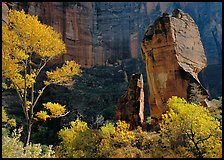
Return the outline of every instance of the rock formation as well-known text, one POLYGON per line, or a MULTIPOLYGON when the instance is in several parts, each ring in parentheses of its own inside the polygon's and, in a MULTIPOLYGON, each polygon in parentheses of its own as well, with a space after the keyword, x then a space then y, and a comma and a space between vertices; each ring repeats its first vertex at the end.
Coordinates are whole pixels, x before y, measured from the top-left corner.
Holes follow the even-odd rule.
MULTIPOLYGON (((39 19, 44 23, 52 26, 58 31, 62 33, 64 41, 65 41, 68 53, 57 60, 61 61, 69 59, 74 59, 84 67, 90 67, 96 65, 105 65, 107 61, 113 64, 117 59, 121 60, 129 58, 140 58, 140 43, 144 36, 144 32, 148 25, 154 21, 162 12, 166 12, 170 13, 175 8, 179 8, 188 13, 195 20, 201 34, 201 39, 204 46, 205 52, 207 58, 208 68, 200 73, 205 86, 211 90, 216 89, 210 93, 213 98, 221 95, 222 90, 222 86, 220 83, 222 80, 221 76, 212 76, 214 74, 221 75, 222 71, 221 69, 222 49, 222 2, 210 2, 208 3, 200 2, 135 2, 131 3, 127 2, 12 2, 10 8, 19 10, 23 9, 28 13, 38 15, 39 19)), ((4 5, 2 5, 3 9, 1 13, 5 15, 4 5)))
POLYGON ((70 57, 76 58, 83 66, 90 66, 96 64, 104 64, 106 60, 114 57, 117 59, 129 58, 138 56, 140 48, 139 44, 144 35, 144 31, 148 24, 152 22, 163 12, 170 12, 176 7, 181 8, 192 16, 196 21, 202 34, 203 39, 203 43, 208 44, 208 42, 213 46, 207 45, 205 46, 207 54, 209 58, 208 62, 212 64, 218 63, 221 49, 222 34, 221 30, 221 5, 218 3, 197 3, 185 2, 181 3, 169 2, 138 2, 134 3, 118 2, 14 2, 13 9, 23 9, 28 13, 37 15, 42 22, 52 26, 58 31, 61 32, 67 45, 67 47, 70 57))
POLYGON ((208 96, 207 92, 202 86, 198 78, 198 74, 201 70, 207 66, 207 62, 197 26, 192 18, 186 13, 183 13, 180 9, 175 9, 171 15, 164 13, 163 16, 156 19, 153 25, 149 26, 145 33, 144 38, 141 44, 141 52, 143 61, 145 62, 147 75, 148 87, 148 99, 150 110, 150 115, 153 119, 158 120, 161 118, 161 114, 166 111, 166 103, 168 99, 172 96, 178 96, 187 99, 189 90, 190 90, 189 85, 191 83, 195 83, 199 85, 202 92, 204 96, 201 100, 202 101, 208 96))
POLYGON ((127 92, 119 98, 116 106, 115 113, 115 119, 117 120, 121 120, 125 121, 130 124, 130 129, 133 129, 142 124, 144 120, 144 99, 143 80, 143 75, 141 74, 133 74, 130 80, 127 92))
POLYGON ((7 3, 2 2, 2 23, 3 25, 7 24, 7 14, 9 9, 7 5, 5 4, 7 3))

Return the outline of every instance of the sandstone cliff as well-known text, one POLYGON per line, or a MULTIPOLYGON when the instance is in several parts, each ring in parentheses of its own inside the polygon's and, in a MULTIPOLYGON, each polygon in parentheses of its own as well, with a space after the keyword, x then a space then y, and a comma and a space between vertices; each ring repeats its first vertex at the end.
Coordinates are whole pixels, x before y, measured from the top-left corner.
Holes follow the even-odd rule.
POLYGON ((115 118, 117 122, 117 120, 121 120, 125 121, 130 124, 130 129, 133 129, 137 127, 137 126, 141 126, 144 120, 144 99, 143 80, 143 75, 141 74, 133 74, 130 80, 128 88, 126 93, 119 98, 115 109, 115 118))
POLYGON ((141 44, 142 56, 143 61, 145 62, 147 75, 148 85, 148 98, 150 110, 150 116, 158 121, 161 117, 161 114, 166 111, 166 102, 170 97, 175 95, 187 99, 189 90, 189 83, 194 83, 198 84, 203 92, 204 96, 201 100, 202 101, 207 98, 207 94, 206 90, 202 87, 200 82, 198 78, 198 74, 201 70, 207 66, 207 62, 197 26, 192 18, 187 14, 176 8, 171 15, 164 13, 163 16, 156 19, 153 25, 149 26, 146 32, 143 40, 141 44))
POLYGON ((27 13, 38 15, 40 20, 45 23, 54 27, 57 31, 61 32, 66 43, 69 55, 67 58, 74 58, 84 66, 91 66, 97 64, 105 64, 106 60, 114 59, 135 58, 140 55, 140 43, 144 35, 144 32, 148 25, 154 21, 162 12, 170 12, 175 8, 179 8, 190 14, 194 19, 197 24, 202 35, 202 41, 205 46, 205 53, 208 58, 208 64, 214 64, 221 63, 222 37, 222 26, 221 3, 204 3, 200 2, 196 3, 188 2, 137 2, 133 3, 121 2, 13 2, 12 9, 24 9, 27 13))
POLYGON ((7 17, 8 9, 9 9, 7 5, 5 4, 7 3, 2 2, 2 23, 3 25, 7 24, 7 17))
MULTIPOLYGON (((63 61, 67 59, 74 59, 84 67, 90 67, 96 65, 105 65, 116 62, 118 59, 121 60, 129 58, 140 58, 140 43, 144 36, 144 32, 148 25, 154 22, 154 20, 164 12, 171 13, 174 8, 179 8, 190 15, 194 20, 198 26, 207 59, 208 67, 199 74, 200 77, 203 83, 210 93, 212 98, 222 95, 222 79, 221 75, 222 71, 221 67, 222 51, 222 3, 218 2, 141 2, 135 2, 131 3, 127 2, 10 2, 10 8, 19 10, 23 9, 28 13, 37 15, 42 22, 52 26, 58 31, 62 33, 68 52, 64 57, 60 57, 57 62, 63 61)), ((7 7, 4 2, 2 5, 2 12, 3 24, 5 20, 7 7)))

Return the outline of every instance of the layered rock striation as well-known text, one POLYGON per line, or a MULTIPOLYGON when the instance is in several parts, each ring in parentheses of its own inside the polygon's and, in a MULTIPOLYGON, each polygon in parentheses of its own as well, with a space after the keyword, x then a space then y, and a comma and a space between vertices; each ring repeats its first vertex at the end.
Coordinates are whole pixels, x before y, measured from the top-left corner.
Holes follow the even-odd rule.
POLYGON ((149 26, 145 33, 144 38, 141 44, 141 50, 142 58, 146 66, 147 79, 148 83, 148 99, 150 110, 150 116, 156 120, 160 120, 161 116, 166 110, 166 103, 169 98, 173 96, 178 96, 187 99, 189 96, 190 89, 189 84, 192 83, 196 83, 200 88, 204 96, 201 99, 202 102, 208 95, 207 91, 203 87, 200 82, 198 78, 198 73, 207 66, 207 62, 197 25, 195 23, 193 19, 186 13, 183 13, 180 9, 175 9, 171 16, 165 13, 160 17, 156 19, 153 25, 149 26))

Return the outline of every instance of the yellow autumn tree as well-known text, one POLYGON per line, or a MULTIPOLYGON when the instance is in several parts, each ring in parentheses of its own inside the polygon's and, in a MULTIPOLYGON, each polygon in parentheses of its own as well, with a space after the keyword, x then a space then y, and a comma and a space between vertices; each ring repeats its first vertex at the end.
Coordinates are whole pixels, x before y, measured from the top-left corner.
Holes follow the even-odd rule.
POLYGON ((89 128, 86 122, 79 120, 81 119, 76 119, 76 121, 71 121, 69 127, 65 127, 59 131, 58 136, 62 140, 59 146, 56 147, 56 153, 58 157, 65 158, 115 158, 124 156, 130 158, 128 157, 133 157, 141 150, 135 148, 135 144, 136 138, 134 132, 129 130, 130 125, 124 121, 117 120, 116 124, 116 128, 113 123, 108 123, 101 126, 99 130, 89 128))
POLYGON ((29 145, 32 124, 33 124, 35 119, 41 119, 45 121, 47 119, 54 118, 66 115, 65 107, 57 103, 48 102, 43 104, 44 110, 35 113, 34 109, 37 103, 47 86, 54 84, 64 85, 72 80, 72 76, 76 75, 80 75, 81 70, 80 65, 73 61, 66 61, 63 66, 52 71, 44 71, 48 62, 57 56, 66 53, 66 48, 64 43, 61 38, 61 35, 51 27, 40 23, 37 16, 31 16, 23 11, 9 10, 8 15, 8 24, 2 26, 2 73, 3 77, 8 79, 11 83, 10 87, 16 90, 20 99, 27 124, 27 136, 25 145, 29 145), (42 72, 46 74, 46 79, 39 80, 39 76, 42 72), (36 87, 38 83, 41 88, 36 87))
POLYGON ((174 96, 167 101, 168 111, 162 115, 162 121, 160 125, 162 137, 163 142, 170 145, 172 149, 176 151, 181 156, 185 156, 185 158, 195 157, 202 158, 218 158, 222 157, 222 132, 220 122, 212 116, 208 109, 199 104, 191 103, 187 102, 185 99, 174 96))
POLYGON ((93 130, 88 127, 86 122, 79 120, 81 119, 76 119, 75 121, 71 121, 70 123, 70 127, 65 127, 59 131, 58 136, 59 134, 59 137, 62 141, 59 146, 56 147, 56 153, 59 157, 64 158, 97 158, 96 144, 98 143, 98 138, 97 133, 98 132, 93 130))

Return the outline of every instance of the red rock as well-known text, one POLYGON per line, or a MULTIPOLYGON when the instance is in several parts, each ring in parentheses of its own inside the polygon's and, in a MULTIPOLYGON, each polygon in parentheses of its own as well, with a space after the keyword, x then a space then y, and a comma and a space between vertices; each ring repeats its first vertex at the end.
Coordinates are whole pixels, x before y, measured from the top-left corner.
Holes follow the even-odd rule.
MULTIPOLYGON (((166 103, 168 99, 172 96, 178 96, 187 99, 188 95, 188 91, 189 83, 194 82, 201 86, 201 90, 205 89, 202 87, 198 78, 198 74, 201 70, 207 66, 207 63, 199 32, 197 27, 194 21, 188 14, 184 13, 180 10, 174 10, 172 16, 165 14, 161 17, 157 18, 153 25, 148 27, 148 29, 145 33, 144 38, 141 44, 142 56, 144 63, 145 61, 147 75, 148 87, 148 98, 150 110, 150 116, 156 120, 160 120, 162 113, 165 113, 166 109, 166 103)), ((206 96, 202 98, 207 98, 207 92, 205 91, 202 93, 206 96)), ((204 99, 200 100, 203 101, 204 99)))
POLYGON ((4 2, 2 2, 2 24, 4 24, 4 26, 7 22, 7 14, 9 9, 6 3, 4 2))
POLYGON ((133 74, 130 80, 127 92, 119 98, 116 107, 115 112, 115 116, 116 120, 120 120, 125 121, 130 124, 130 129, 133 129, 142 124, 144 120, 144 99, 143 80, 143 75, 141 74, 133 74))

